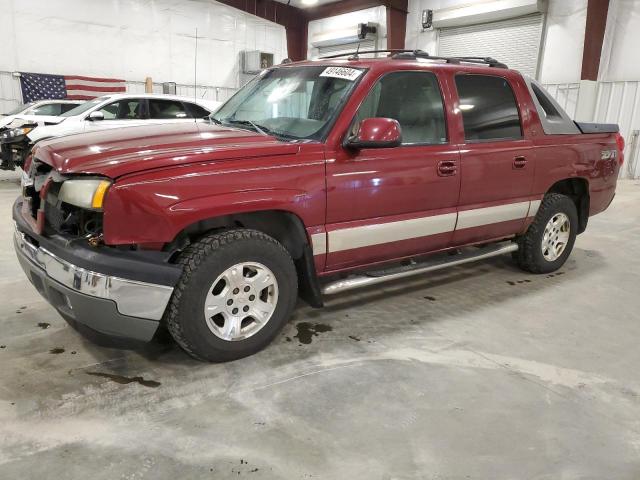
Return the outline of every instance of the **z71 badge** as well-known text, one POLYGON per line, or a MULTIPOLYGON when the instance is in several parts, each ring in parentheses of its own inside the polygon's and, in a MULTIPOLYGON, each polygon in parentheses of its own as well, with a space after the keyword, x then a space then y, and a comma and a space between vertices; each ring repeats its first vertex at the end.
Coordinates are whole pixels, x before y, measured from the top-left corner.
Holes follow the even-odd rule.
POLYGON ((610 149, 612 150, 605 150, 601 151, 601 160, 613 160, 615 159, 617 155, 617 151, 614 149, 610 149))

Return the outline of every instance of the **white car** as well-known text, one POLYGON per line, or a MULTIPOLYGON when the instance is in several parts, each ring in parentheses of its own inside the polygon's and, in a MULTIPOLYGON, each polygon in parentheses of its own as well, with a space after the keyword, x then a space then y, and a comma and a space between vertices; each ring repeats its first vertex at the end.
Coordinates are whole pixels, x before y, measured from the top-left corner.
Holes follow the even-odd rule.
POLYGON ((56 125, 38 127, 28 132, 27 137, 31 144, 43 139, 84 132, 89 132, 103 129, 152 124, 183 122, 192 122, 196 119, 203 119, 215 111, 222 102, 216 102, 188 97, 158 94, 115 94, 99 97, 85 103, 61 115, 64 120, 56 125))
POLYGON ((0 134, 0 148, 2 160, 0 169, 12 169, 18 166, 22 166, 25 159, 34 144, 41 140, 79 133, 96 131, 111 128, 117 128, 153 124, 202 121, 221 106, 222 102, 180 96, 160 94, 114 94, 100 97, 86 102, 60 115, 56 124, 40 126, 37 122, 21 121, 22 116, 18 115, 7 130, 0 134))
POLYGON ((61 121, 60 115, 61 115, 85 102, 81 100, 40 100, 21 105, 13 110, 5 114, 0 114, 0 129, 9 126, 15 119, 19 118, 23 124, 27 120, 41 125, 57 123, 61 121))

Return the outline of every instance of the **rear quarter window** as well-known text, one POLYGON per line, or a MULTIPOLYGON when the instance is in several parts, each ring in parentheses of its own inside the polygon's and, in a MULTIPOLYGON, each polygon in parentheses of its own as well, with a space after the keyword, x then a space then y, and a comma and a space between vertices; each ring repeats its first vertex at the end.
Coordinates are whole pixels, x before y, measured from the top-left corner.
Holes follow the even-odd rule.
POLYGON ((465 141, 513 140, 522 138, 522 131, 518 108, 513 90, 506 79, 497 76, 470 74, 462 74, 454 77, 459 98, 459 108, 463 118, 465 141))
POLYGON ((189 110, 190 116, 190 117, 195 118, 203 118, 208 117, 211 113, 210 111, 203 107, 199 105, 190 103, 185 103, 185 104, 189 110))
POLYGON ((186 110, 182 102, 173 100, 167 100, 149 99, 149 117, 152 119, 179 119, 190 118, 189 114, 186 110))

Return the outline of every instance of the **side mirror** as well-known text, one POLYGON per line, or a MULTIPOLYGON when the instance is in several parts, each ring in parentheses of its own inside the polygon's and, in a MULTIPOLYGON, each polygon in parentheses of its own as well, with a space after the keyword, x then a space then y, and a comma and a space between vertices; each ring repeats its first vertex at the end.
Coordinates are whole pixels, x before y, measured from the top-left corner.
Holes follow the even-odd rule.
POLYGON ((94 111, 89 114, 88 119, 90 121, 97 121, 104 120, 104 114, 100 111, 94 111))
POLYGON ((347 139, 345 146, 356 149, 369 148, 388 148, 400 146, 402 140, 401 127, 397 120, 389 118, 368 118, 361 121, 358 127, 357 133, 347 139))

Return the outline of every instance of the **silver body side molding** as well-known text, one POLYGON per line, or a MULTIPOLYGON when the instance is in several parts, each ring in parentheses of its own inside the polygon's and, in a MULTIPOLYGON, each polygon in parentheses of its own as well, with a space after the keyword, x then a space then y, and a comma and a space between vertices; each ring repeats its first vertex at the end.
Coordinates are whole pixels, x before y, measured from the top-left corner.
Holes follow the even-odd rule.
POLYGON ((518 245, 514 243, 505 243, 492 245, 478 249, 469 253, 465 253, 452 257, 424 263, 416 265, 412 268, 376 276, 359 275, 329 283, 323 286, 322 293, 326 295, 336 294, 341 292, 403 278, 463 264, 481 260, 500 255, 516 251, 518 250, 518 245))
POLYGON ((314 255, 323 255, 353 249, 418 238, 504 222, 523 219, 535 216, 541 204, 541 199, 528 201, 509 203, 455 212, 386 222, 384 218, 379 219, 380 223, 373 223, 360 226, 336 228, 325 233, 315 234, 311 236, 314 255))

